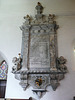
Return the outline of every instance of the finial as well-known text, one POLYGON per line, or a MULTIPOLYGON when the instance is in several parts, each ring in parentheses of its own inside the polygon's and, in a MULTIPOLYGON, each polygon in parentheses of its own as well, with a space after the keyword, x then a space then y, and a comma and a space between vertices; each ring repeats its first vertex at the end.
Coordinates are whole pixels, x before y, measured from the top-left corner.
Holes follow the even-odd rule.
POLYGON ((41 5, 41 3, 39 2, 36 4, 41 5))
POLYGON ((31 19, 29 15, 25 15, 27 16, 24 16, 25 21, 26 19, 25 23, 28 24, 29 24, 31 19))
POLYGON ((43 7, 40 2, 38 2, 36 7, 35 7, 37 11, 37 14, 41 14, 42 13, 43 7))

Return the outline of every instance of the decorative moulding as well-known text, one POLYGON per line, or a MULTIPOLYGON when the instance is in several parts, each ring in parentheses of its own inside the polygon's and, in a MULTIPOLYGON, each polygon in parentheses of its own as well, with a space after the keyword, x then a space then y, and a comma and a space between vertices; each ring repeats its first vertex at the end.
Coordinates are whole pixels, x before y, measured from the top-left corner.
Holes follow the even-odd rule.
POLYGON ((64 78, 64 75, 67 71, 67 67, 65 66, 66 60, 63 56, 58 57, 57 40, 57 30, 59 27, 54 20, 55 19, 55 15, 52 15, 50 14, 47 16, 43 14, 42 15, 43 10, 43 6, 38 2, 36 7, 37 13, 35 16, 35 18, 31 17, 28 15, 24 17, 25 21, 21 27, 20 29, 22 30, 22 45, 21 54, 19 54, 19 58, 15 57, 13 59, 14 66, 12 67, 12 71, 15 76, 16 79, 20 80, 20 84, 25 91, 28 86, 29 85, 33 87, 33 89, 32 91, 36 93, 39 97, 41 97, 43 92, 46 92, 46 87, 50 85, 53 88, 54 92, 59 85, 60 83, 58 82, 64 78))

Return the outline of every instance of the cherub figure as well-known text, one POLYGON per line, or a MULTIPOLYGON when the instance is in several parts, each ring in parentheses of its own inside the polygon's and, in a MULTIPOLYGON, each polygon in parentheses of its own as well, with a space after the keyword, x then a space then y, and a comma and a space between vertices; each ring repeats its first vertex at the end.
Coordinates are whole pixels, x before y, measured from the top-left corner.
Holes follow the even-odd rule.
POLYGON ((63 71, 67 70, 67 66, 66 68, 65 64, 67 60, 62 56, 61 55, 58 59, 57 57, 58 64, 58 68, 62 71, 63 71))
MULTIPOLYGON (((22 61, 21 57, 17 58, 18 57, 14 57, 12 61, 14 64, 14 66, 12 68, 12 72, 15 72, 21 69, 21 61, 22 61)), ((20 54, 19 53, 19 55, 20 55, 20 54)))

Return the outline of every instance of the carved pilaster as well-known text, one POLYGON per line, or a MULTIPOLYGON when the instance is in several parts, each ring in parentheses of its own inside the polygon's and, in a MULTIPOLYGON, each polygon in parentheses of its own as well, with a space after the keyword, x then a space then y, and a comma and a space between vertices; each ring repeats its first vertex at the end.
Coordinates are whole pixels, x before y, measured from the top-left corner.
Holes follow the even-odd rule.
POLYGON ((56 70, 56 53, 55 49, 56 51, 55 46, 55 38, 54 34, 51 34, 50 37, 50 55, 51 59, 50 60, 50 64, 51 70, 56 70))

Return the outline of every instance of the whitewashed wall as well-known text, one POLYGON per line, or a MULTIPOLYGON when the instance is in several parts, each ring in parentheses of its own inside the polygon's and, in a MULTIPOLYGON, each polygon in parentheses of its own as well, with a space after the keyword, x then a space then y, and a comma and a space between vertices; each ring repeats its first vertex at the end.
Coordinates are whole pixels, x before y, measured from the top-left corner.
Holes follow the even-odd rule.
POLYGON ((57 32, 58 34, 58 55, 61 56, 61 55, 65 57, 67 60, 67 64, 68 70, 69 72, 65 75, 65 79, 59 82, 61 83, 59 87, 58 87, 56 91, 53 91, 51 87, 50 86, 47 88, 48 92, 39 100, 73 100, 73 96, 75 96, 75 56, 73 50, 73 41, 75 38, 75 4, 75 0, 0 0, 0 52, 2 52, 5 57, 5 58, 7 61, 9 66, 8 71, 8 75, 6 93, 6 98, 21 98, 25 99, 26 98, 33 97, 33 99, 38 100, 37 96, 33 94, 31 90, 32 88, 33 87, 29 87, 26 91, 23 91, 23 90, 19 84, 19 81, 15 79, 13 73, 12 75, 11 70, 13 65, 12 63, 12 59, 14 56, 18 56, 18 53, 21 52, 21 40, 22 36, 21 31, 19 27, 21 26, 24 21, 23 17, 28 14, 34 16, 36 13, 35 7, 38 1, 44 6, 44 14, 49 14, 49 13, 58 15, 56 18, 57 23, 59 26, 59 28, 57 32))

